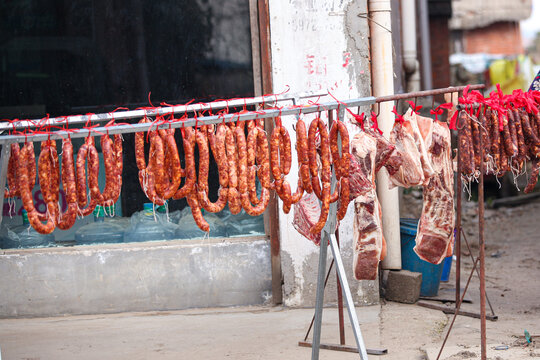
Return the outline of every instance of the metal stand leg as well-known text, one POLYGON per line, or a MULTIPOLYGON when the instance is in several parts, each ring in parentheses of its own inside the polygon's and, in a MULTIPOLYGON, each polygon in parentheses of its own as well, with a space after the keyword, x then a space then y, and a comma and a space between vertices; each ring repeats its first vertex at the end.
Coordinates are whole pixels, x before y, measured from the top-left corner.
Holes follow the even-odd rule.
POLYGON ((324 298, 324 279, 326 271, 327 249, 329 237, 325 227, 323 231, 321 239, 318 272, 317 287, 316 298, 315 315, 314 332, 312 346, 312 360, 319 360, 320 337, 321 335, 322 315, 324 298))
POLYGON ((340 282, 344 293, 350 320, 357 345, 359 353, 361 359, 368 359, 365 344, 364 344, 354 304, 342 260, 337 242, 334 234, 330 235, 330 245, 334 258, 340 282))

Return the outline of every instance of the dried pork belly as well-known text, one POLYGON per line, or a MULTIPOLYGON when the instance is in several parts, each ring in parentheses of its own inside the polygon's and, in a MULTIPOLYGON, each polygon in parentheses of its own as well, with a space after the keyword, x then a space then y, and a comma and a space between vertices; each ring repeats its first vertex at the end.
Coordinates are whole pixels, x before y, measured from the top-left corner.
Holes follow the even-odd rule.
POLYGON ((307 192, 298 203, 294 204, 294 211, 293 226, 299 233, 319 246, 321 238, 321 233, 312 234, 310 230, 319 220, 321 209, 319 201, 315 194, 313 192, 309 194, 307 192))
POLYGON ((430 158, 427 152, 427 148, 423 137, 418 124, 418 115, 413 112, 410 108, 404 116, 405 121, 409 122, 411 126, 412 133, 411 133, 415 141, 417 147, 420 154, 420 160, 422 165, 422 169, 424 174, 424 180, 426 184, 434 173, 434 170, 431 164, 430 158))
POLYGON ((400 154, 401 166, 393 167, 391 172, 388 167, 390 178, 390 188, 397 186, 401 186, 406 188, 423 184, 425 179, 421 160, 421 156, 415 141, 413 134, 413 130, 410 121, 405 121, 402 123, 396 121, 390 134, 390 143, 394 145, 396 150, 400 154))
POLYGON ((453 172, 451 156, 451 135, 446 123, 435 121, 419 121, 419 125, 423 129, 422 133, 426 135, 426 143, 430 144, 429 159, 435 169, 435 173, 423 188, 423 207, 418 229, 414 251, 424 260, 434 264, 439 264, 444 258, 452 253, 454 222, 454 201, 453 172))
POLYGON ((355 198, 354 203, 355 215, 353 225, 353 242, 354 246, 353 269, 354 275, 357 280, 373 280, 377 278, 378 268, 379 261, 384 258, 386 251, 386 246, 382 231, 380 202, 378 200, 375 188, 375 174, 376 164, 377 142, 373 136, 365 132, 361 132, 355 136, 351 142, 351 152, 358 162, 359 168, 370 182, 371 185, 369 190, 355 198))

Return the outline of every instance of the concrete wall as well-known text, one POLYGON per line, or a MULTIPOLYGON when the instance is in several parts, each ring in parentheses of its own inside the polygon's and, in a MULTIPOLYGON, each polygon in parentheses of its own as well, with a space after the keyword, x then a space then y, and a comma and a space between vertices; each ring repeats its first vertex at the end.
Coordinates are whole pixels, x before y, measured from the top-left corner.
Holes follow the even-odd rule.
POLYGON ((271 290, 270 252, 268 240, 241 240, 199 244, 201 240, 193 240, 199 242, 181 241, 101 245, 51 249, 6 250, 0 256, 0 317, 33 316, 54 316, 68 314, 112 313, 130 311, 167 310, 190 308, 258 304, 263 303, 269 298, 271 290))
MULTIPOLYGON (((272 73, 274 92, 281 92, 290 87, 290 93, 309 91, 328 91, 341 100, 370 95, 369 34, 366 16, 366 1, 293 0, 287 1, 276 0, 269 3, 271 39, 272 73)), ((301 236, 292 226, 293 210, 288 214, 280 213, 280 230, 282 269, 284 278, 283 295, 285 306, 312 306, 315 302, 316 282, 319 248, 301 236)), ((352 276, 352 204, 347 217, 341 222, 340 231, 342 254, 355 299, 358 303, 369 304, 378 302, 378 283, 374 281, 356 282, 352 276)), ((336 301, 335 276, 331 276, 325 298, 326 302, 336 301)), ((298 167, 296 161, 296 155, 293 151, 293 166, 287 180, 292 184, 296 184, 298 167)), ((291 136, 291 140, 295 141, 294 118, 288 118, 283 120, 291 136)), ((347 119, 347 125, 351 135, 359 130, 347 119)), ((319 102, 333 101, 330 97, 320 98, 319 102)), ((306 116, 305 120, 308 122, 313 118, 306 116)))

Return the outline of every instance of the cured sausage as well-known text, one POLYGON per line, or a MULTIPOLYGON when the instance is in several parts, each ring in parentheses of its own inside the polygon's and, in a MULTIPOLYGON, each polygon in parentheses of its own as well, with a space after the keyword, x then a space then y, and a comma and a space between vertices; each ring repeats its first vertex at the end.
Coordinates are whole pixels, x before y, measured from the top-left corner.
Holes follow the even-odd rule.
POLYGON ((47 223, 43 224, 39 219, 39 214, 35 208, 33 202, 31 189, 29 189, 30 179, 28 170, 29 162, 29 158, 33 157, 33 147, 29 146, 26 143, 20 151, 20 166, 17 175, 17 179, 19 186, 20 195, 22 200, 23 206, 27 211, 28 215, 28 220, 33 228, 40 233, 44 234, 48 234, 55 230, 55 226, 56 216, 55 207, 53 206, 49 208, 49 204, 47 204, 48 209, 47 212, 47 223), (32 156, 30 156, 30 152, 32 152, 32 156))
POLYGON ((65 213, 58 212, 59 217, 57 223, 59 229, 66 230, 72 227, 76 219, 78 209, 77 194, 74 163, 73 160, 73 146, 69 138, 62 141, 62 184, 65 194, 68 207, 65 213))
POLYGON ((331 173, 329 139, 328 131, 324 123, 320 118, 316 118, 310 125, 308 136, 309 152, 310 168, 314 193, 317 195, 316 187, 320 188, 321 212, 318 222, 310 229, 310 233, 317 233, 321 231, 325 225, 329 210, 331 191, 331 186, 330 182, 331 178, 331 173), (315 134, 317 127, 319 131, 321 148, 321 177, 322 189, 319 181, 316 160, 315 134))
POLYGON ((496 112, 494 111, 492 112, 488 109, 490 111, 491 131, 490 135, 491 143, 491 154, 493 154, 494 160, 498 170, 500 162, 500 148, 499 150, 500 142, 500 136, 499 125, 496 112))
POLYGON ((527 185, 524 191, 526 193, 533 191, 536 185, 540 171, 540 158, 536 158, 534 159, 533 160, 532 169, 528 184, 527 185))
POLYGON ((229 209, 232 214, 237 214, 241 211, 242 207, 241 200, 241 196, 238 190, 239 185, 238 181, 237 160, 238 153, 237 152, 236 137, 234 131, 229 128, 226 131, 225 137, 226 141, 226 150, 228 165, 229 174, 228 193, 228 203, 229 209))
POLYGON ((17 175, 17 168, 19 165, 20 147, 16 142, 10 145, 11 154, 8 163, 8 168, 7 177, 8 187, 9 188, 5 189, 4 196, 5 198, 9 198, 19 196, 19 192, 16 179, 17 175))
POLYGON ((524 139, 525 137, 525 142, 534 156, 539 157, 540 155, 540 140, 533 131, 531 126, 529 117, 526 112, 522 111, 520 114, 520 119, 523 131, 524 139))
POLYGON ((350 195, 349 178, 347 177, 342 177, 340 183, 340 191, 339 206, 337 212, 337 217, 338 221, 342 220, 345 216, 348 208, 348 205, 350 201, 350 195))
MULTIPOLYGON (((199 172, 198 199, 201 207, 210 212, 218 212, 222 210, 227 203, 228 197, 228 168, 225 146, 226 125, 220 125, 215 136, 212 131, 206 134, 215 160, 218 168, 220 187, 218 191, 218 200, 214 203, 211 202, 208 197, 208 187, 207 183, 208 179, 208 172, 209 160, 202 159, 201 150, 205 145, 199 145, 199 172)), ((209 159, 209 155, 208 153, 207 159, 209 159)))
POLYGON ((121 192, 122 181, 123 163, 123 139, 121 134, 114 134, 114 141, 113 146, 116 168, 116 185, 111 198, 113 204, 117 202, 121 192))
POLYGON ((104 207, 107 206, 111 206, 115 203, 112 200, 115 190, 117 182, 117 174, 116 160, 113 148, 113 143, 108 135, 103 135, 100 140, 104 163, 106 182, 104 190, 102 194, 102 202, 99 204, 104 207))
POLYGON ((519 112, 516 110, 512 110, 514 111, 509 111, 509 115, 512 119, 515 125, 514 125, 516 132, 518 152, 517 161, 520 163, 526 158, 527 148, 525 142, 522 125, 521 124, 519 112))
POLYGON ((309 167, 308 146, 307 130, 304 122, 302 119, 298 119, 296 126, 296 135, 297 141, 296 146, 298 161, 299 171, 303 189, 308 193, 310 193, 313 191, 312 187, 309 167))
POLYGON ((350 161, 349 150, 349 137, 347 129, 344 123, 338 120, 335 120, 332 125, 329 136, 330 144, 330 148, 337 180, 344 176, 346 177, 349 176, 350 161), (340 156, 338 141, 338 133, 341 140, 341 154, 340 156))
POLYGON ((172 197, 178 189, 181 183, 181 179, 184 175, 184 172, 180 164, 180 160, 176 143, 174 136, 174 129, 170 129, 168 130, 159 130, 159 134, 162 140, 164 147, 164 178, 163 180, 165 187, 162 198, 166 200, 172 197))
POLYGON ((88 137, 88 184, 90 192, 90 198, 91 198, 89 206, 82 211, 82 215, 86 216, 92 213, 96 205, 104 202, 103 196, 101 191, 100 191, 98 179, 99 179, 99 157, 98 152, 95 146, 94 137, 88 137))
POLYGON ((472 143, 473 153, 474 165, 474 169, 479 171, 481 159, 480 158, 480 147, 479 149, 480 141, 480 129, 477 118, 473 116, 469 119, 470 121, 471 129, 472 143))
POLYGON ((504 149, 508 157, 511 157, 517 154, 517 151, 515 152, 516 149, 514 147, 512 138, 508 122, 507 116, 503 117, 503 129, 501 133, 501 137, 503 141, 504 149))
POLYGON ((41 143, 41 150, 38 161, 38 172, 39 182, 44 202, 46 205, 47 209, 45 213, 38 213, 38 216, 41 221, 45 221, 52 213, 56 218, 58 211, 59 189, 59 184, 60 178, 58 156, 56 148, 56 141, 48 140, 41 143))
POLYGON ((205 232, 209 232, 210 227, 204 218, 202 214, 195 190, 193 188, 192 192, 187 195, 187 202, 191 209, 193 217, 197 225, 201 230, 205 232))
POLYGON ((183 145, 185 161, 185 178, 184 185, 179 188, 174 195, 172 199, 180 199, 187 196, 193 189, 195 185, 196 179, 196 173, 194 156, 195 138, 194 130, 191 128, 187 128, 182 130, 183 145))
POLYGON ((461 158, 461 170, 462 174, 467 175, 473 174, 474 166, 473 154, 471 154, 471 136, 469 120, 468 115, 464 109, 459 114, 459 121, 458 125, 460 133, 459 142, 459 150, 461 158))

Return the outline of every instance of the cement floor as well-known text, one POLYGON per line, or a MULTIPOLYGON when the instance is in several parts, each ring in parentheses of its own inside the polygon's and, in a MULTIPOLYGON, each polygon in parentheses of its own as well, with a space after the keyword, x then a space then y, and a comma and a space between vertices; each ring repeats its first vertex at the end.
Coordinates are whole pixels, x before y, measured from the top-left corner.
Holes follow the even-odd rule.
MULTIPOLYGON (((2 359, 24 359, 28 360, 63 359, 258 359, 308 359, 311 355, 311 349, 297 346, 303 338, 313 314, 313 309, 289 309, 265 307, 243 307, 241 308, 210 309, 168 312, 133 313, 87 316, 73 316, 61 318, 9 319, 0 320, 0 346, 2 350, 2 359)), ((365 341, 368 346, 379 347, 380 306, 357 308, 365 341)), ((337 309, 324 309, 323 341, 338 343, 337 309)), ((321 359, 358 359, 357 354, 321 350, 321 359)), ((351 330, 347 327, 347 343, 353 345, 354 339, 351 330)))

